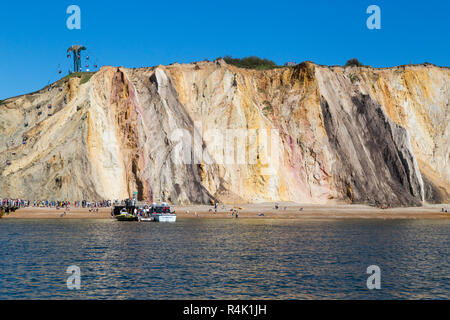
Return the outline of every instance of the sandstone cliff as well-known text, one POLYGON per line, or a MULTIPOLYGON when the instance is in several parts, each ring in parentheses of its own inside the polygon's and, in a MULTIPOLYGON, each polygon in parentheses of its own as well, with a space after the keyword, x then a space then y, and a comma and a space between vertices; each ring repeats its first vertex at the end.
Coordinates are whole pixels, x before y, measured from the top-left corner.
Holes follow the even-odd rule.
POLYGON ((285 201, 320 203, 335 201, 362 203, 389 203, 393 205, 419 205, 425 202, 450 202, 449 127, 450 69, 427 65, 404 66, 384 69, 328 67, 307 63, 296 66, 263 71, 241 69, 218 61, 135 69, 104 67, 86 82, 76 77, 60 80, 49 88, 30 94, 5 100, 0 105, 0 197, 35 199, 120 199, 129 197, 137 190, 140 198, 154 200, 161 198, 176 203, 207 203, 214 199, 226 202, 285 201))

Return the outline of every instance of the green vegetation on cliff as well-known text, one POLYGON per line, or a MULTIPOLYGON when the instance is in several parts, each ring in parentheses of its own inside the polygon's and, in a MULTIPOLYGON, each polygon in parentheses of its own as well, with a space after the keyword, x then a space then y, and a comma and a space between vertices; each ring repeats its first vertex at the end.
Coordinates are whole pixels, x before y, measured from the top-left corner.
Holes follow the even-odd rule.
POLYGON ((77 77, 81 78, 80 84, 83 84, 89 81, 93 74, 94 76, 95 72, 75 72, 70 74, 69 74, 60 80, 64 80, 72 78, 77 77))
POLYGON ((358 59, 354 58, 353 58, 349 60, 348 60, 345 65, 346 66, 353 66, 362 67, 365 66, 361 63, 360 63, 358 59))
POLYGON ((226 56, 222 59, 227 63, 238 67, 250 69, 264 70, 269 69, 277 68, 280 67, 276 65, 276 63, 268 59, 264 58, 262 59, 258 57, 254 56, 245 57, 241 59, 239 58, 233 58, 230 56, 226 56))

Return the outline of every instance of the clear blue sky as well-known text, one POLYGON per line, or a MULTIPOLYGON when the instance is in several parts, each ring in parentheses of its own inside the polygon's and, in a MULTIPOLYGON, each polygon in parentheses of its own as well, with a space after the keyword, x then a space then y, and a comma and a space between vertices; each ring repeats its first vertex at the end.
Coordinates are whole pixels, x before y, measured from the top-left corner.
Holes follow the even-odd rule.
POLYGON ((304 1, 299 0, 253 1, 240 0, 224 1, 183 0, 171 1, 134 0, 114 1, 55 0, 51 1, 2 1, 0 16, 0 99, 34 91, 58 79, 58 68, 66 73, 69 66, 65 51, 71 44, 82 44, 88 47, 91 59, 95 59, 99 65, 137 67, 215 59, 220 56, 229 55, 240 57, 252 55, 269 58, 280 64, 290 61, 300 62, 307 60, 326 65, 344 64, 349 58, 357 57, 362 63, 378 67, 415 63, 430 62, 438 65, 449 66, 450 48, 450 0, 406 0, 336 1, 326 0, 304 1), (68 30, 66 26, 66 9, 71 3, 81 7, 81 30, 68 30), (366 7, 376 3, 381 9, 381 30, 369 30, 366 26, 366 7))

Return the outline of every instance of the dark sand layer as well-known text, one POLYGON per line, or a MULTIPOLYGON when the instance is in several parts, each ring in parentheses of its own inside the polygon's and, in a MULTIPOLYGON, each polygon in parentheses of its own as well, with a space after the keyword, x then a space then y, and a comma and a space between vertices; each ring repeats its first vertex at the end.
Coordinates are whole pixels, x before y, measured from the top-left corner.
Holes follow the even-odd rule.
MULTIPOLYGON (((404 219, 446 219, 450 218, 450 213, 441 212, 442 207, 450 211, 450 205, 429 205, 421 207, 414 207, 386 209, 385 210, 363 205, 319 205, 288 203, 281 203, 278 210, 275 209, 273 203, 265 203, 263 204, 244 204, 235 206, 231 205, 219 205, 216 213, 214 213, 214 207, 206 205, 174 206, 172 208, 177 212, 177 217, 181 219, 190 218, 233 218, 230 210, 234 207, 238 208, 239 214, 239 218, 278 219, 329 219, 353 218, 404 219)), ((11 214, 2 216, 5 219, 34 219, 38 218, 57 219, 110 219, 111 208, 100 208, 98 212, 89 212, 89 209, 77 208, 73 208, 69 211, 62 209, 57 210, 53 208, 31 208, 20 209, 11 214)))

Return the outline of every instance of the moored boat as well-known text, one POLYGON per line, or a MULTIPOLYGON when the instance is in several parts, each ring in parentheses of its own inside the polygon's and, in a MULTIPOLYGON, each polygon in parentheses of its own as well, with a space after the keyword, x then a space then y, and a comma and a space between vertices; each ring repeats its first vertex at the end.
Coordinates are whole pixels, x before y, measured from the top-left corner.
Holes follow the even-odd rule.
POLYGON ((144 222, 150 222, 154 221, 154 218, 152 217, 139 217, 139 221, 144 222))
POLYGON ((138 220, 137 217, 131 214, 120 214, 122 215, 118 215, 115 217, 117 221, 136 221, 138 220))
POLYGON ((155 203, 153 203, 150 209, 151 216, 154 218, 154 221, 159 222, 176 222, 176 215, 174 211, 172 213, 170 210, 170 206, 166 203, 163 202, 162 204, 158 205, 155 203))
POLYGON ((176 222, 176 214, 174 213, 163 213, 161 214, 155 214, 153 215, 154 219, 154 221, 159 222, 176 222))
POLYGON ((171 212, 169 204, 162 202, 164 203, 159 204, 153 203, 151 206, 143 204, 124 205, 120 206, 118 205, 113 208, 111 212, 111 217, 114 217, 118 221, 132 221, 149 222, 153 221, 158 222, 176 222, 176 216, 175 211, 171 212))
POLYGON ((128 213, 129 212, 123 209, 122 209, 119 214, 115 216, 116 220, 121 221, 137 221, 138 219, 138 217, 132 214, 128 213))

